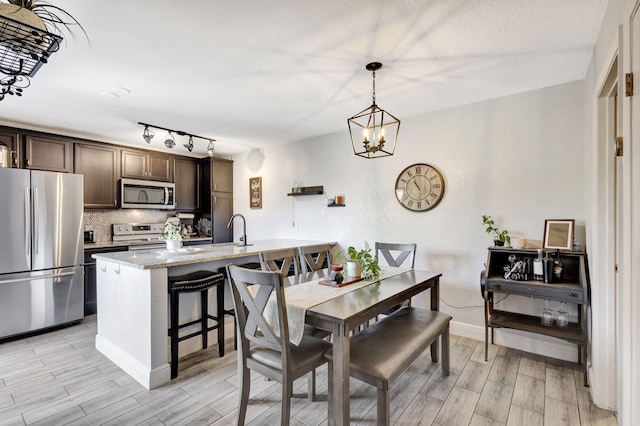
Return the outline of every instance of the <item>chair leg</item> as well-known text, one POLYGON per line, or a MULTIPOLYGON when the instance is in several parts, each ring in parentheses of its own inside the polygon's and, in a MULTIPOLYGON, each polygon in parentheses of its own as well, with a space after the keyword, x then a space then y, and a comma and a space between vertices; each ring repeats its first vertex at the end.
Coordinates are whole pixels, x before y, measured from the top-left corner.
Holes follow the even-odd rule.
POLYGON ((178 326, 179 318, 179 293, 172 290, 170 300, 171 298, 171 324, 170 339, 171 361, 170 367, 171 369, 171 379, 176 379, 178 372, 178 334, 179 324, 178 326))
POLYGON ((377 425, 383 425, 387 426, 391 424, 390 421, 390 393, 388 383, 379 384, 377 390, 377 425))
POLYGON ((289 380, 283 380, 282 387, 282 398, 281 421, 281 426, 288 426, 290 422, 290 410, 292 391, 292 382, 289 380))
POLYGON ((242 360, 238 360, 238 376, 240 388, 239 396, 238 419, 237 426, 244 426, 245 422, 250 390, 250 370, 242 365, 242 360))
POLYGON ((208 330, 207 332, 208 324, 208 290, 204 290, 200 292, 201 306, 201 319, 202 341, 202 349, 206 349, 208 346, 208 330))
POLYGON ((315 399, 316 387, 316 370, 314 369, 309 373, 308 380, 308 399, 310 402, 314 402, 316 398, 315 399))
POLYGON ((441 348, 442 355, 442 369, 443 375, 448 376, 450 373, 450 365, 449 342, 449 324, 446 328, 442 335, 442 343, 441 341, 442 349, 441 348))
POLYGON ((218 329, 217 327, 218 338, 219 356, 222 357, 224 356, 224 339, 225 335, 224 318, 224 282, 217 286, 216 300, 217 310, 217 319, 218 329))

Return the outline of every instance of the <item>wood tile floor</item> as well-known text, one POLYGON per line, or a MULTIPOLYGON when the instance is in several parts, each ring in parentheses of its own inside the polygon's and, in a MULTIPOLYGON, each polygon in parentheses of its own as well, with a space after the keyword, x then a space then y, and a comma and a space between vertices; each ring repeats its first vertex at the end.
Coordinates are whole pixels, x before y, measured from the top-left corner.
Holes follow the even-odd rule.
MULTIPOLYGON (((96 317, 87 317, 82 324, 38 336, 0 344, 0 425, 234 425, 237 406, 237 380, 232 325, 228 326, 227 355, 219 359, 215 346, 181 359, 179 378, 156 390, 146 390, 94 349, 96 317)), ((451 375, 443 378, 438 364, 432 364, 427 350, 392 387, 392 423, 396 425, 547 425, 617 425, 613 412, 600 409, 592 404, 579 366, 498 346, 492 346, 488 363, 483 359, 483 342, 451 336, 451 375)), ((254 374, 247 418, 247 425, 277 425, 280 421, 280 385, 254 374)), ((299 380, 292 403, 292 425, 323 425, 327 423, 326 384, 326 366, 318 374, 318 402, 306 401, 306 379, 299 380)), ((351 423, 357 425, 375 425, 375 388, 352 379, 351 392, 351 423)))

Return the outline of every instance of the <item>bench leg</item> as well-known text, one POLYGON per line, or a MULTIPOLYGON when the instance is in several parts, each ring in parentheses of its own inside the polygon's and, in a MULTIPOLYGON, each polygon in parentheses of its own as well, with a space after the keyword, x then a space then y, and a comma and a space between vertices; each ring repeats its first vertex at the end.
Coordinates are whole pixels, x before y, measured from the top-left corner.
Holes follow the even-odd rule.
POLYGON ((438 353, 439 338, 438 340, 437 337, 431 345, 431 356, 432 362, 437 363, 439 358, 438 353))
POLYGON ((450 356, 449 351, 450 353, 449 332, 449 324, 446 328, 441 335, 442 337, 442 371, 444 376, 448 376, 450 373, 450 356))
POLYGON ((377 425, 382 426, 386 426, 390 425, 390 393, 388 383, 384 383, 378 384, 377 393, 377 425))
POLYGON ((225 353, 224 343, 225 335, 224 319, 225 315, 224 310, 224 282, 220 283, 222 284, 218 284, 216 294, 217 319, 216 319, 218 327, 217 329, 218 337, 218 346, 219 356, 223 357, 225 353))

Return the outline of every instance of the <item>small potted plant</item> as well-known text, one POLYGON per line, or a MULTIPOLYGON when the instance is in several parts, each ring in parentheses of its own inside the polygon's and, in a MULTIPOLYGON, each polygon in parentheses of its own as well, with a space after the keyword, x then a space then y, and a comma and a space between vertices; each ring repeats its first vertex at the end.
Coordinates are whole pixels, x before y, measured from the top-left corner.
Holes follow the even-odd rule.
POLYGON ((177 251, 180 247, 182 236, 180 232, 180 224, 176 224, 171 221, 167 220, 164 226, 162 237, 162 239, 166 241, 167 249, 170 251, 177 251))
POLYGON ((501 230, 495 226, 495 222, 490 216, 486 215, 482 215, 482 222, 486 227, 485 232, 490 235, 494 234, 494 246, 504 246, 504 244, 510 242, 510 238, 509 234, 507 230, 501 230))
POLYGON ((342 252, 338 252, 333 256, 338 262, 343 262, 347 271, 347 275, 353 277, 360 277, 364 275, 364 278, 368 280, 373 280, 379 278, 380 272, 380 268, 377 257, 371 254, 371 248, 365 240, 365 249, 357 250, 352 246, 348 246, 346 255, 342 252))

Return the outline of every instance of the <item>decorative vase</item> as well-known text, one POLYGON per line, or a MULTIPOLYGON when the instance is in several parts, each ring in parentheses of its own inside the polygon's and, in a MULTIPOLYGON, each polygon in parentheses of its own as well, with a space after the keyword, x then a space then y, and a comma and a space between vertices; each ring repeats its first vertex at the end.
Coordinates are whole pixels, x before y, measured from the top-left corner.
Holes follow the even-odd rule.
POLYGON ((362 273, 362 268, 360 262, 356 261, 355 262, 349 261, 347 263, 347 275, 351 277, 355 277, 357 278, 361 277, 362 273))
POLYGON ((499 240, 500 239, 496 239, 495 241, 494 239, 494 245, 497 246, 504 246, 504 242, 499 240))
POLYGON ((177 251, 180 247, 181 241, 179 240, 166 240, 166 242, 167 250, 172 251, 177 251))

